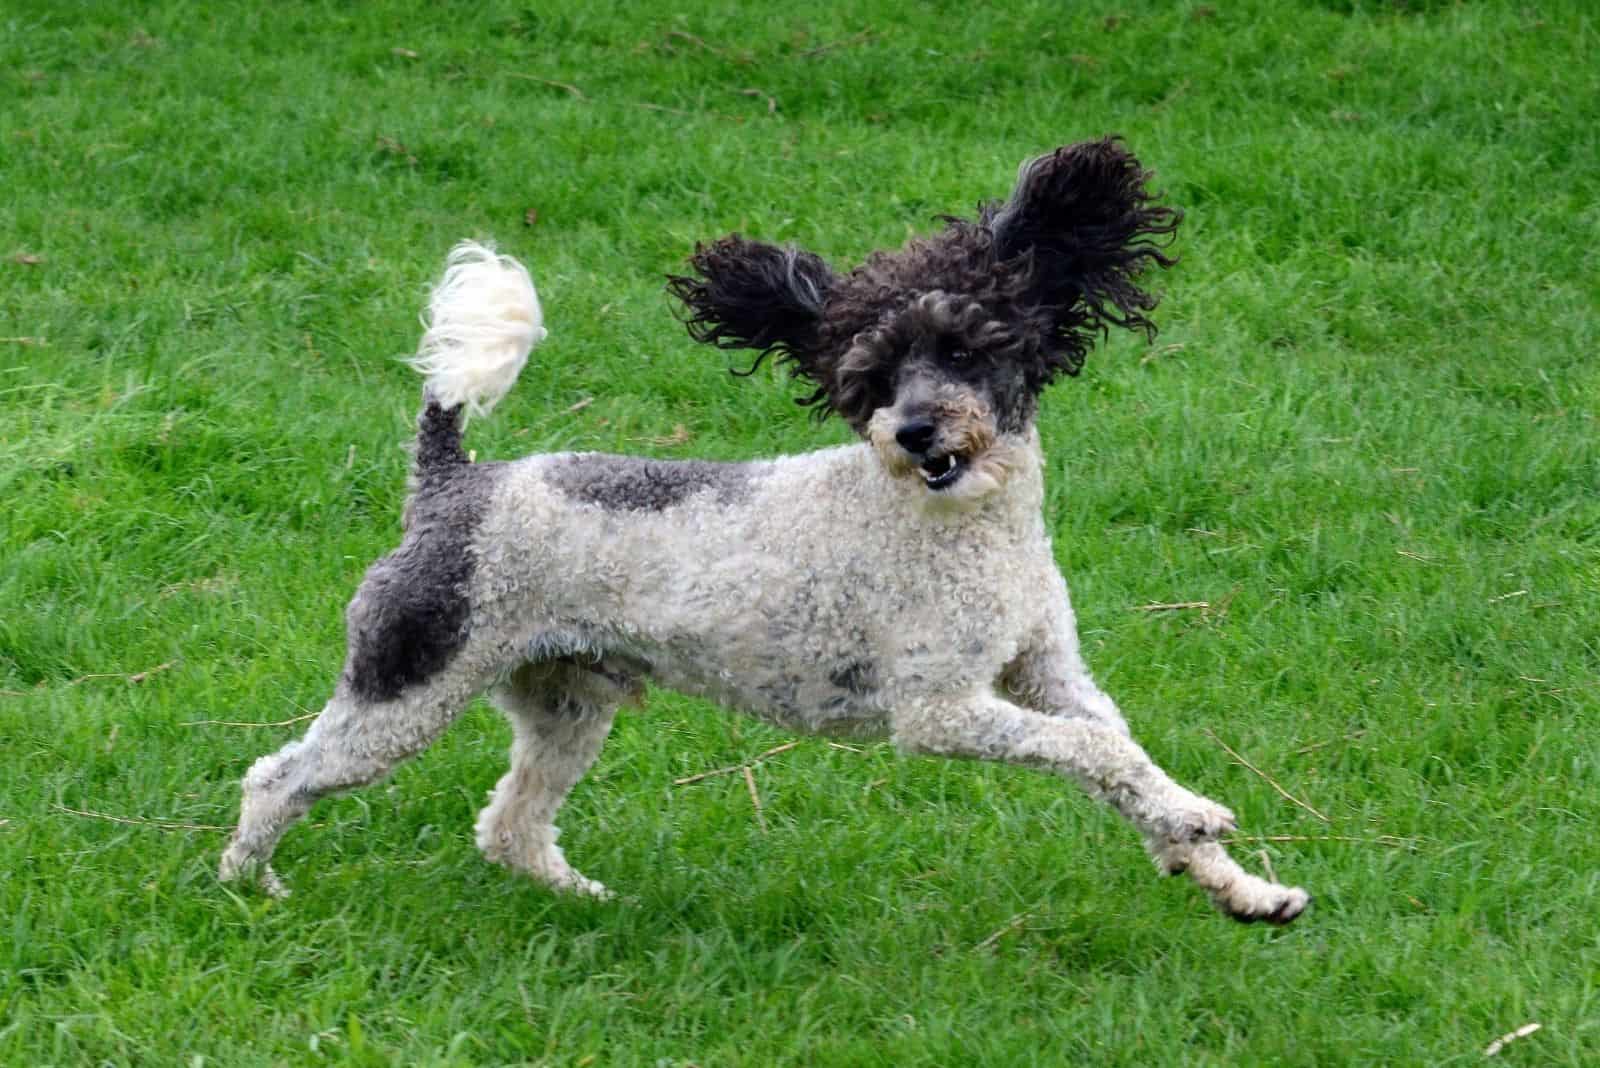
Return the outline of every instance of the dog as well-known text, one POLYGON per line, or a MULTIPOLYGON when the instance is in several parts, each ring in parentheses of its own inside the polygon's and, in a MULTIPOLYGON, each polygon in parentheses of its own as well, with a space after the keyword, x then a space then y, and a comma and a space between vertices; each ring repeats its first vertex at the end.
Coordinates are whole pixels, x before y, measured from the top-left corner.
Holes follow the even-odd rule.
POLYGON ((901 751, 1030 765, 1066 777, 1132 822, 1162 872, 1189 874, 1231 918, 1287 924, 1307 907, 1309 894, 1244 872, 1218 841, 1236 826, 1230 810, 1175 783, 1132 738, 1117 705, 1091 680, 1042 512, 1044 458, 1034 416, 1045 385, 1079 371, 1092 344, 1114 325, 1152 335, 1155 298, 1138 284, 1145 268, 1175 263, 1165 252, 1182 216, 1147 188, 1152 176, 1116 137, 1070 145, 1024 163, 1009 197, 842 274, 811 252, 731 235, 694 249, 691 273, 667 280, 695 340, 780 361, 810 390, 798 403, 845 421, 859 442, 770 460, 721 464, 571 452, 476 464, 462 446, 463 425, 506 395, 544 331, 538 298, 525 268, 481 244, 458 245, 433 293, 415 365, 425 379, 402 543, 370 568, 347 610, 347 657, 331 698, 303 737, 258 760, 243 778, 240 820, 219 865, 224 880, 249 873, 271 893, 287 892, 268 862, 281 835, 321 797, 372 783, 437 739, 473 696, 486 692, 513 726, 510 765, 476 821, 476 842, 485 856, 559 890, 605 896, 609 891, 571 866, 557 844, 556 811, 598 755, 618 707, 639 703, 646 679, 799 732, 891 737, 901 751))

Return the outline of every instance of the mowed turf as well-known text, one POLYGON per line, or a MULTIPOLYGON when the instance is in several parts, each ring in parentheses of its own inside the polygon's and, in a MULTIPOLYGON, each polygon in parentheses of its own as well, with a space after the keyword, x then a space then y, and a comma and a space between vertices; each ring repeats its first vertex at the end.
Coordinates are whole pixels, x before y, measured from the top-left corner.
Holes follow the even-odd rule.
POLYGON ((1498 1063, 1600 1063, 1600 426, 1600 64, 1600 26, 1584 3, 820 4, 771 6, 448 3, 109 4, 10 0, 0 17, 0 1063, 24 1065, 531 1064, 571 1065, 1474 1064, 1496 1036, 1537 1022, 1498 1063), (509 730, 483 705, 385 785, 319 805, 278 852, 289 901, 218 885, 213 870, 250 761, 294 737, 325 698, 342 659, 342 608, 368 562, 395 544, 418 381, 404 365, 428 283, 457 238, 492 238, 533 267, 552 332, 515 392, 467 438, 481 458, 578 447, 733 460, 847 440, 841 426, 808 423, 782 373, 729 376, 737 361, 688 341, 661 289, 695 242, 733 231, 810 246, 842 267, 1006 191, 1022 158, 1107 131, 1122 133, 1186 214, 1154 344, 1117 336, 1045 397, 1049 515, 1092 665, 1158 763, 1240 814, 1240 859, 1312 890, 1315 906, 1286 931, 1230 924, 1184 880, 1158 880, 1131 830, 1065 783, 1019 769, 898 759, 887 746, 803 741, 754 767, 759 814, 742 773, 673 780, 754 761, 788 736, 664 692, 627 716, 565 811, 563 845, 580 868, 626 895, 612 904, 560 898, 480 860, 469 825, 504 765, 509 730))

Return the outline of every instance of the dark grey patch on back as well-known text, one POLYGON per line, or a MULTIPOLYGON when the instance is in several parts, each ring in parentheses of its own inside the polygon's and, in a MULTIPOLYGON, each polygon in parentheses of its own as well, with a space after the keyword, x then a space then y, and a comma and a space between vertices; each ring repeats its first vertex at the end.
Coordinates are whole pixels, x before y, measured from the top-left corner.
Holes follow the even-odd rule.
POLYGON ((696 460, 674 461, 596 453, 577 453, 554 458, 544 472, 545 480, 566 496, 611 511, 663 511, 699 494, 712 491, 720 504, 733 504, 745 499, 755 476, 749 463, 716 463, 696 460))
POLYGON ((503 469, 499 464, 460 464, 424 469, 406 510, 405 533, 400 547, 371 566, 347 611, 348 654, 343 679, 357 697, 377 701, 394 700, 408 687, 426 680, 445 667, 464 643, 469 633, 470 611, 468 588, 476 562, 470 546, 503 469))

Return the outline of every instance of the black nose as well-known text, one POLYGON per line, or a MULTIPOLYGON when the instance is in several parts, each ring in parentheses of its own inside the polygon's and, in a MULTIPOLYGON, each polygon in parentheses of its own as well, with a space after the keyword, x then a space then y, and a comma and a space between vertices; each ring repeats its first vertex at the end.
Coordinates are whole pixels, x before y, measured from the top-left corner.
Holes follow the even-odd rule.
POLYGON ((896 440, 907 452, 918 455, 925 454, 932 445, 936 434, 936 428, 932 422, 925 420, 917 420, 904 424, 895 434, 896 440))

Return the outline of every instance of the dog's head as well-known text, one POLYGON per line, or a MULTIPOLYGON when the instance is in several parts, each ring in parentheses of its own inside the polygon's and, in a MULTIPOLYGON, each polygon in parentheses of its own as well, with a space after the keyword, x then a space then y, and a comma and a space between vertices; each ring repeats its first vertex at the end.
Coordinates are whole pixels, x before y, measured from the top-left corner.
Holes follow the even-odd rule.
POLYGON ((691 261, 698 277, 674 276, 667 288, 686 305, 691 336, 719 347, 757 349, 756 365, 772 353, 815 388, 798 402, 837 414, 874 445, 892 473, 920 480, 929 492, 970 501, 998 489, 1030 435, 1039 394, 1057 375, 1078 373, 1093 342, 1112 325, 1154 332, 1146 313, 1157 301, 1135 282, 1150 261, 1164 267, 1176 262, 1161 250, 1182 217, 1145 189, 1150 175, 1115 137, 1068 146, 1024 164, 1009 199, 981 206, 976 220, 947 218, 944 232, 912 241, 895 253, 875 253, 849 274, 838 274, 816 254, 731 236, 697 248, 691 261))

